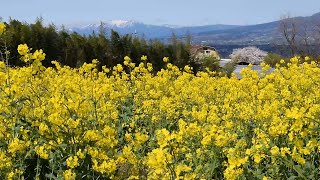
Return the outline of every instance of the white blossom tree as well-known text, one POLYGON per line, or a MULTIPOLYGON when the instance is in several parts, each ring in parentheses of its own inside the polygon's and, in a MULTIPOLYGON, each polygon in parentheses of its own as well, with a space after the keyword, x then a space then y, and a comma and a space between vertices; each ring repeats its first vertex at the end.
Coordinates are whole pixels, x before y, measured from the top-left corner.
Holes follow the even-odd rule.
POLYGON ((246 47, 241 49, 234 49, 231 55, 230 56, 231 59, 237 61, 238 63, 242 63, 241 62, 255 65, 259 64, 263 61, 265 56, 267 56, 267 52, 263 51, 256 47, 246 47))

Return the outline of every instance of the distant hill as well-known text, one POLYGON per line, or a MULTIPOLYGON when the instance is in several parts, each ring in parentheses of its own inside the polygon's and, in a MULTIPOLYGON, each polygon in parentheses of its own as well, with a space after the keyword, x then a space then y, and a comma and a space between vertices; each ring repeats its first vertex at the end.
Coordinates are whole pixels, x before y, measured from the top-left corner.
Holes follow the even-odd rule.
POLYGON ((76 32, 80 34, 87 35, 94 33, 92 32, 98 33, 101 28, 101 24, 106 31, 108 33, 111 29, 116 31, 122 34, 130 34, 149 39, 162 39, 171 38, 173 31, 179 37, 185 36, 188 32, 189 34, 196 35, 200 33, 212 31, 232 29, 232 28, 239 27, 238 25, 224 25, 220 24, 214 25, 196 26, 186 27, 180 27, 172 25, 165 25, 161 26, 155 25, 150 25, 130 20, 131 21, 117 20, 113 20, 113 21, 94 24, 81 25, 73 26, 67 26, 66 29, 72 32, 76 32))
MULTIPOLYGON (((236 27, 231 29, 220 30, 216 30, 198 33, 199 34, 194 35, 194 40, 197 42, 202 42, 204 41, 209 44, 232 45, 263 45, 275 43, 279 42, 279 38, 283 38, 280 32, 280 26, 281 20, 267 23, 253 25, 236 27)), ((290 21, 294 21, 296 23, 298 31, 297 33, 303 33, 305 30, 310 36, 314 33, 319 33, 320 29, 320 12, 313 15, 306 17, 297 17, 289 18, 290 21)))
MULTIPOLYGON (((277 41, 281 36, 279 29, 280 21, 276 21, 267 23, 252 25, 241 26, 237 25, 227 25, 221 24, 200 26, 180 27, 172 25, 150 25, 139 22, 133 21, 113 20, 115 21, 106 22, 102 23, 107 33, 112 29, 122 34, 130 34, 141 37, 144 37, 148 39, 159 39, 163 41, 169 41, 174 31, 177 37, 181 39, 185 38, 186 34, 192 34, 193 44, 198 44, 202 43, 206 44, 227 45, 264 45, 271 44, 277 41)), ((72 26, 67 28, 68 30, 87 35, 94 32, 98 33, 101 28, 101 24, 92 24, 81 26, 72 26)), ((311 16, 305 17, 293 17, 294 20, 302 24, 312 25, 316 22, 320 23, 320 12, 311 16)))
POLYGON ((262 24, 245 26, 237 27, 230 29, 222 30, 218 30, 203 32, 199 33, 194 36, 194 40, 198 42, 212 43, 217 44, 242 45, 249 44, 267 44, 271 42, 277 33, 277 30, 279 26, 279 21, 275 21, 275 22, 266 23, 262 24))

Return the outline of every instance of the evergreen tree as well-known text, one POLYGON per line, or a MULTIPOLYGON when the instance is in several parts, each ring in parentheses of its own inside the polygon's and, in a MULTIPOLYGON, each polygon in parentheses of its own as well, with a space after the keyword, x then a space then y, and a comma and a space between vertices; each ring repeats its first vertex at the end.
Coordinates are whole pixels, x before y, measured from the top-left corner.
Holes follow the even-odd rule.
POLYGON ((185 43, 177 39, 176 35, 173 32, 170 44, 165 44, 158 40, 152 40, 147 42, 145 38, 133 37, 129 34, 125 35, 121 35, 115 31, 111 30, 110 37, 106 36, 107 32, 103 23, 100 24, 99 32, 93 32, 92 35, 84 36, 73 32, 69 32, 62 26, 62 30, 58 31, 53 23, 44 27, 42 18, 38 18, 34 23, 30 24, 22 23, 19 21, 11 19, 7 25, 7 29, 6 38, 7 46, 11 53, 11 57, 9 64, 13 66, 18 66, 25 65, 19 60, 19 56, 16 50, 19 44, 27 44, 34 49, 42 49, 46 54, 46 60, 42 63, 46 66, 52 66, 51 61, 56 60, 63 65, 67 65, 71 67, 79 67, 85 62, 91 62, 92 59, 98 59, 100 63, 99 66, 105 65, 111 67, 123 63, 123 58, 129 55, 134 63, 139 63, 141 55, 147 55, 149 60, 153 65, 155 71, 159 70, 164 67, 163 57, 169 57, 171 62, 182 68, 183 66, 188 64, 189 60, 189 51, 191 40, 187 39, 185 43))

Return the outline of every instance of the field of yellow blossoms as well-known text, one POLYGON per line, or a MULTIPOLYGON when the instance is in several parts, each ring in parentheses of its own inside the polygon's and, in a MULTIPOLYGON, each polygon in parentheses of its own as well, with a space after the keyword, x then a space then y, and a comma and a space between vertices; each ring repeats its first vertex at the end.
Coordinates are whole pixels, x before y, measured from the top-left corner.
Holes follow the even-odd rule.
MULTIPOLYGON (((101 71, 97 69, 99 62, 94 59, 91 64, 84 64, 81 68, 75 69, 52 62, 56 66, 47 68, 42 66, 41 61, 45 59, 45 54, 40 50, 33 51, 25 44, 17 47, 22 59, 27 65, 23 67, 8 67, 5 62, 0 61, 0 179, 178 179, 320 179, 319 162, 320 138, 320 67, 314 62, 302 62, 296 56, 285 67, 280 64, 271 74, 259 74, 248 67, 241 72, 241 80, 234 76, 230 78, 217 76, 214 72, 200 72, 194 75, 188 66, 181 70, 170 63, 168 58, 163 59, 167 64, 166 68, 156 73, 152 72, 152 65, 148 63, 147 57, 143 56, 140 64, 132 64, 130 57, 125 57, 123 64, 109 69, 103 66, 101 71)), ((264 70, 270 68, 264 64, 264 70)))

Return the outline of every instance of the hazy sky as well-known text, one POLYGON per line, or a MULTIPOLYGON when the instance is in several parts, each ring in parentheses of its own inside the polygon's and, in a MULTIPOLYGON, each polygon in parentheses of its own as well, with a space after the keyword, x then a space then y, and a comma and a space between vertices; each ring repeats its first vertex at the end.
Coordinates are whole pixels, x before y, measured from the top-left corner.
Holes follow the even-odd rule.
POLYGON ((33 22, 37 17, 42 16, 46 22, 52 22, 56 24, 61 24, 90 23, 117 19, 134 20, 149 24, 191 25, 220 24, 235 24, 244 25, 262 23, 280 19, 281 16, 289 13, 292 16, 308 16, 320 11, 320 0, 0 0, 0 17, 7 21, 9 17, 23 21, 29 22, 33 22))

